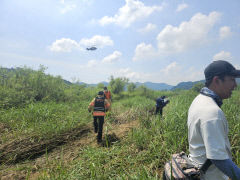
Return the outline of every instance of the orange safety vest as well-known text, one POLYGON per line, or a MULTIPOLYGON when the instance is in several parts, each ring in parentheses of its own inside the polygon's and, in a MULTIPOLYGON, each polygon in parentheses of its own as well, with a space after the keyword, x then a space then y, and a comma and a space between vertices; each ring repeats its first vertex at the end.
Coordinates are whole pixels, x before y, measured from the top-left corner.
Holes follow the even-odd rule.
POLYGON ((111 99, 111 92, 107 90, 108 91, 104 91, 104 92, 106 99, 111 99))

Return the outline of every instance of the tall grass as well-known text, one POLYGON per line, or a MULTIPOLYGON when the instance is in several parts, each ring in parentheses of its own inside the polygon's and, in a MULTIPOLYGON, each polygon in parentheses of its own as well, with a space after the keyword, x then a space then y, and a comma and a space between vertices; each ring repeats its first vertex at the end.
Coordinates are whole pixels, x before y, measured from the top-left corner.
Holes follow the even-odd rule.
MULTIPOLYGON (((139 125, 131 130, 125 138, 109 147, 95 147, 89 146, 80 150, 77 159, 65 163, 63 159, 48 161, 40 173, 39 179, 134 179, 158 179, 165 163, 173 152, 188 151, 187 130, 187 115, 188 109, 193 99, 198 93, 191 90, 186 91, 153 91, 143 87, 130 93, 124 92, 118 95, 113 94, 113 101, 112 110, 106 118, 105 129, 105 135, 109 129, 114 131, 112 124, 118 119, 122 123, 126 123, 137 119, 139 125), (171 102, 163 109, 163 116, 154 115, 155 99, 163 95, 167 96, 171 102)), ((86 111, 88 104, 95 96, 99 90, 98 88, 85 87, 77 84, 64 84, 60 77, 44 76, 44 68, 36 72, 28 69, 20 69, 15 73, 11 71, 10 73, 4 69, 0 69, 0 123, 6 127, 1 133, 1 144, 7 143, 11 140, 19 139, 33 135, 39 137, 40 140, 77 127, 92 121, 92 115, 86 111), (45 88, 49 84, 50 88, 45 88)), ((240 166, 240 160, 240 93, 239 89, 233 93, 232 98, 225 100, 222 108, 229 123, 229 136, 232 146, 233 159, 240 166)), ((27 167, 29 173, 32 169, 27 167)))
POLYGON ((0 68, 0 125, 5 127, 1 132, 1 139, 0 143, 4 143, 12 140, 34 135, 39 137, 39 139, 51 136, 83 124, 89 122, 91 115, 87 111, 88 102, 96 95, 97 89, 95 88, 88 88, 82 85, 65 83, 60 77, 54 77, 50 75, 46 75, 43 71, 47 68, 40 66, 39 70, 35 71, 26 67, 13 69, 0 68))
POLYGON ((51 103, 38 103, 30 104, 25 107, 21 108, 13 108, 2 111, 4 113, 0 113, 0 122, 8 125, 9 129, 1 134, 2 144, 10 139, 20 138, 28 136, 39 136, 40 139, 47 136, 51 136, 83 124, 86 124, 90 118, 90 114, 87 113, 86 108, 88 104, 87 102, 77 103, 72 104, 49 102, 51 103))
POLYGON ((224 104, 223 104, 222 108, 228 121, 230 131, 229 134, 230 142, 232 150, 233 158, 235 162, 239 165, 240 165, 240 124, 240 91, 238 90, 233 92, 231 99, 224 100, 224 104))
MULTIPOLYGON (((159 179, 165 162, 169 159, 171 154, 177 152, 184 151, 188 152, 187 129, 187 111, 192 101, 197 94, 197 92, 189 91, 183 91, 179 94, 174 96, 170 96, 170 102, 164 109, 163 117, 153 115, 148 111, 149 106, 154 107, 154 102, 150 99, 138 96, 120 100, 119 102, 115 102, 114 108, 120 107, 123 112, 130 108, 135 112, 140 125, 130 131, 128 137, 122 141, 108 148, 102 147, 89 147, 79 152, 79 159, 72 161, 72 164, 63 170, 64 174, 60 179, 68 178, 69 179, 159 179)), ((240 93, 239 91, 235 91, 231 99, 224 101, 223 109, 229 122, 230 133, 229 136, 231 141, 234 160, 239 166, 240 160, 239 146, 240 142, 239 135, 239 129, 240 125, 239 116, 239 105, 240 93)), ((54 179, 55 173, 54 173, 49 176, 41 176, 41 179, 54 179)), ((61 175, 60 171, 57 175, 61 175)))

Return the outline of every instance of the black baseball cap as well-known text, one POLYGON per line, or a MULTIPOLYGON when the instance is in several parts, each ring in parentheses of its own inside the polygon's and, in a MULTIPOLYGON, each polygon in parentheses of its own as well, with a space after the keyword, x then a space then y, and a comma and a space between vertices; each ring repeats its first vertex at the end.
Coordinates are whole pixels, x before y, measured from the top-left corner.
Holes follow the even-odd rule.
POLYGON ((99 91, 98 94, 99 95, 101 96, 105 94, 104 93, 103 91, 99 91))
POLYGON ((226 61, 222 60, 216 60, 218 61, 213 61, 212 63, 208 65, 204 71, 206 81, 209 80, 211 80, 214 76, 227 75, 228 75, 236 77, 240 77, 240 70, 237 70, 233 65, 226 61))

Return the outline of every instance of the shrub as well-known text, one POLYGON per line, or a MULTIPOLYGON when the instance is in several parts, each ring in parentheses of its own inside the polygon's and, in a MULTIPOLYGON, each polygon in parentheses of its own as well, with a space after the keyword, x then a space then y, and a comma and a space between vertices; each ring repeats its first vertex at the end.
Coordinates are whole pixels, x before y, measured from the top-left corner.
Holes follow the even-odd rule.
POLYGON ((123 90, 124 92, 124 88, 128 81, 128 79, 126 78, 116 78, 115 80, 113 76, 110 77, 110 82, 109 84, 113 93, 116 94, 120 94, 123 90))

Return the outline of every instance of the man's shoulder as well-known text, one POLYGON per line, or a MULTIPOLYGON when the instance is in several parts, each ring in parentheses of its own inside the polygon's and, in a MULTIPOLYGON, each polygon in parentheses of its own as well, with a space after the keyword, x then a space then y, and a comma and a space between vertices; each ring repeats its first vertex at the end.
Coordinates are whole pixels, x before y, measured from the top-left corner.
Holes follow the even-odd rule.
POLYGON ((195 98, 190 107, 189 110, 188 115, 189 113, 189 117, 197 117, 200 119, 209 119, 207 120, 214 119, 222 119, 221 117, 225 116, 224 115, 223 111, 221 109, 211 97, 205 96, 200 94, 195 98))
POLYGON ((201 107, 211 107, 215 108, 214 107, 218 109, 220 109, 216 102, 211 97, 200 94, 197 96, 196 96, 192 103, 192 105, 198 106, 201 107))
POLYGON ((189 109, 189 111, 194 110, 198 111, 211 112, 217 112, 222 111, 221 109, 212 98, 201 94, 199 94, 193 101, 189 109))

